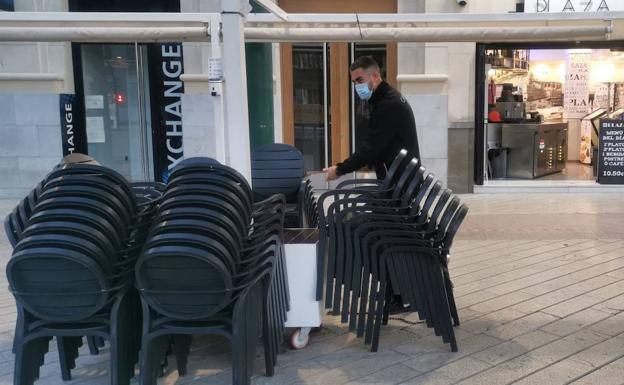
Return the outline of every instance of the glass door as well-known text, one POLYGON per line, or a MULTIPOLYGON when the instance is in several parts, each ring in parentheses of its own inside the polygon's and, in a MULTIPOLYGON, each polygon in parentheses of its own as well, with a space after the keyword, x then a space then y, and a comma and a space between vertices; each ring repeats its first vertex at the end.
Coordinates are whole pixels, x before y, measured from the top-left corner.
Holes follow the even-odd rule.
MULTIPOLYGON (((369 129, 369 113, 368 104, 356 97, 351 86, 351 150, 352 152, 359 148, 367 136, 369 129)), ((379 44, 365 43, 351 43, 351 63, 360 56, 371 56, 377 62, 380 67, 382 79, 387 80, 387 46, 383 43, 379 44)))
POLYGON ((147 47, 135 43, 133 44, 81 44, 82 78, 84 90, 84 99, 88 153, 101 164, 114 169, 132 181, 148 181, 154 179, 151 126, 150 121, 149 87, 147 67, 144 63, 147 53, 147 47))
POLYGON ((324 43, 313 43, 309 44, 297 44, 292 46, 293 75, 294 127, 294 136, 295 146, 303 153, 306 170, 313 171, 320 171, 330 163, 329 155, 330 141, 330 125, 328 113, 329 103, 328 80, 329 76, 328 55, 328 45, 324 43))

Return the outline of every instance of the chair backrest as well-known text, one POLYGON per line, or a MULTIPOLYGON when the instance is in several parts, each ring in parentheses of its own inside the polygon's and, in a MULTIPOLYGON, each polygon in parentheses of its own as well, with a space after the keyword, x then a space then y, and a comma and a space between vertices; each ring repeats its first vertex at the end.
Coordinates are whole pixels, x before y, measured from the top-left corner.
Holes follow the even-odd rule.
POLYGON ((435 205, 433 211, 430 216, 430 220, 426 226, 426 231, 429 232, 433 231, 437 225, 437 221, 450 198, 453 192, 449 189, 445 189, 441 194, 435 205))
POLYGON ((381 189, 388 189, 395 185, 400 177, 402 171, 409 161, 408 155, 408 151, 406 149, 402 149, 396 156, 393 161, 388 170, 382 184, 381 189))
POLYGON ((452 219, 454 216, 460 204, 460 198, 454 195, 451 199, 446 208, 438 225, 436 234, 436 238, 441 240, 443 236, 444 237, 452 219))
POLYGON ((468 212, 468 208, 466 204, 462 204, 458 209, 452 219, 449 225, 443 242, 445 247, 448 249, 451 247, 453 240, 459 229, 468 212))
POLYGON ((393 189, 391 197, 393 199, 400 199, 405 193, 407 188, 414 179, 418 177, 419 165, 419 161, 413 157, 408 163, 402 172, 396 184, 393 189))
POLYGON ((438 183, 434 174, 428 174, 414 198, 411 204, 410 214, 415 215, 421 212, 421 211, 424 208, 426 196, 428 198, 433 192, 434 196, 439 190, 438 183))
POLYGON ((301 183, 305 175, 305 167, 302 153, 296 148, 290 145, 277 143, 257 147, 251 154, 251 163, 252 185, 255 200, 257 201, 265 199, 276 193, 280 193, 285 195, 289 203, 296 202, 301 183))
POLYGON ((442 188, 443 184, 441 181, 436 181, 429 192, 426 199, 422 206, 421 211, 422 215, 428 216, 432 206, 435 200, 438 196, 442 188))

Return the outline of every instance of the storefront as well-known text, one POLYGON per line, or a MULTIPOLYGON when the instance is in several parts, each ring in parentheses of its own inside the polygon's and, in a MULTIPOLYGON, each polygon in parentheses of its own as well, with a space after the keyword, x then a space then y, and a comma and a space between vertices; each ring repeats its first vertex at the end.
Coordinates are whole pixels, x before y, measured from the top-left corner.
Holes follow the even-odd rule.
MULTIPOLYGON (((527 186, 544 184, 573 183, 590 186, 596 183, 614 183, 607 176, 624 172, 613 168, 623 161, 619 141, 603 135, 605 140, 601 141, 601 124, 607 119, 619 121, 624 120, 624 41, 594 42, 570 41, 497 44, 477 44, 475 104, 475 185, 502 186, 521 181, 527 186)), ((545 1, 525 5, 525 12, 583 12, 576 2, 545 1)), ((595 2, 600 9, 588 9, 585 11, 608 11, 613 2, 595 2)))

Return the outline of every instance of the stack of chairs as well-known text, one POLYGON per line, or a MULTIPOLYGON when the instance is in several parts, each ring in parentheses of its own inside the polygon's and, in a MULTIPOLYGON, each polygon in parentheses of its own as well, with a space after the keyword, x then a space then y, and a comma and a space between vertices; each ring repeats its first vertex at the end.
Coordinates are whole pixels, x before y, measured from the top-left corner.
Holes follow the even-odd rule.
POLYGON ((272 143, 255 148, 251 154, 251 167, 254 201, 262 201, 276 194, 284 195, 286 200, 286 212, 285 227, 290 228, 316 228, 317 223, 316 202, 311 183, 305 176, 305 167, 303 155, 296 147, 287 144, 277 143, 272 143))
POLYGON ((309 179, 304 179, 301 184, 299 200, 300 203, 298 207, 300 221, 298 226, 301 228, 311 228, 313 229, 318 228, 319 218, 317 202, 315 192, 309 179))
POLYGON ((393 294, 400 295, 409 306, 404 310, 416 312, 455 352, 457 347, 453 329, 459 322, 448 271, 447 258, 454 237, 468 210, 450 190, 442 188, 442 182, 426 172, 416 159, 406 162, 400 153, 391 167, 392 173, 383 181, 358 180, 359 188, 339 189, 323 194, 318 202, 333 198, 326 212, 319 208, 320 228, 327 242, 327 258, 325 303, 334 315, 341 315, 341 321, 349 324, 349 329, 357 332, 358 337, 365 337, 365 344, 372 344, 372 351, 377 351, 381 326, 388 322, 388 305, 393 294))
POLYGON ((233 385, 250 384, 258 338, 262 335, 267 376, 273 375, 289 304, 285 266, 281 240, 285 213, 285 199, 283 195, 272 196, 254 204, 252 191, 245 178, 233 169, 208 158, 190 158, 179 163, 171 173, 159 210, 140 257, 136 264, 136 285, 140 293, 143 310, 143 322, 141 356, 140 360, 141 384, 155 384, 172 336, 179 375, 185 375, 192 334, 208 334, 225 336, 230 340, 232 347, 233 385))
POLYGON ((13 234, 14 250, 6 269, 10 290, 16 298, 18 314, 14 344, 15 359, 14 384, 33 384, 36 380, 51 338, 56 336, 63 379, 70 379, 83 336, 109 340, 111 353, 110 370, 111 384, 127 384, 134 375, 134 364, 137 360, 140 335, 137 331, 141 324, 138 296, 133 287, 133 268, 151 224, 161 193, 152 187, 144 186, 133 187, 124 177, 110 169, 92 164, 59 164, 18 206, 19 222, 10 215, 8 233, 13 234))

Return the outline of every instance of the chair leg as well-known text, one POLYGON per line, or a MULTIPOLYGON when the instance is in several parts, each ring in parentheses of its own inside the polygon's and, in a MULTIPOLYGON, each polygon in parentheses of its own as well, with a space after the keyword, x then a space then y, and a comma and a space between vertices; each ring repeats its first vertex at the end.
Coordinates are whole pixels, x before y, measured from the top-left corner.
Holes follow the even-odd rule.
POLYGON ((391 290, 387 290, 387 286, 385 282, 381 282, 380 292, 378 296, 379 300, 377 307, 377 311, 375 315, 374 325, 372 335, 372 341, 371 352, 377 352, 378 350, 380 334, 384 308, 386 307, 385 300, 387 297, 387 293, 391 290))
POLYGON ((383 313, 383 318, 382 323, 383 325, 387 325, 389 321, 389 305, 391 301, 392 297, 392 291, 390 290, 386 290, 385 301, 384 300, 383 313))
POLYGON ((453 326, 460 326, 460 321, 454 297, 453 290, 453 285, 448 272, 445 268, 444 271, 444 281, 446 289, 451 315, 453 319, 453 326))
POLYGON ((96 341, 96 337, 92 336, 88 336, 87 339, 89 350, 91 355, 98 355, 99 353, 98 342, 96 341))
POLYGON ((75 361, 79 354, 79 347, 82 346, 82 337, 56 337, 62 379, 65 381, 71 381, 71 370, 75 368, 75 361))
POLYGON ((192 337, 191 335, 174 335, 174 343, 173 348, 176 359, 177 367, 178 372, 179 376, 185 376, 187 373, 187 368, 188 356, 189 356, 192 337))
POLYGON ((19 339, 23 338, 24 334, 24 329, 25 317, 24 310, 21 306, 17 305, 17 317, 14 336, 14 340, 13 344, 12 351, 15 355, 16 351, 16 346, 18 343, 18 339, 19 339))
POLYGON ((48 350, 49 346, 50 337, 41 337, 33 340, 29 340, 25 342, 21 339, 15 347, 14 379, 13 384, 16 385, 33 385, 35 381, 39 378, 40 368, 43 364, 45 354, 48 350))
POLYGON ((157 378, 162 371, 161 366, 162 355, 166 349, 166 344, 168 344, 169 338, 167 335, 161 336, 144 335, 140 353, 140 376, 139 385, 156 385, 157 378))

